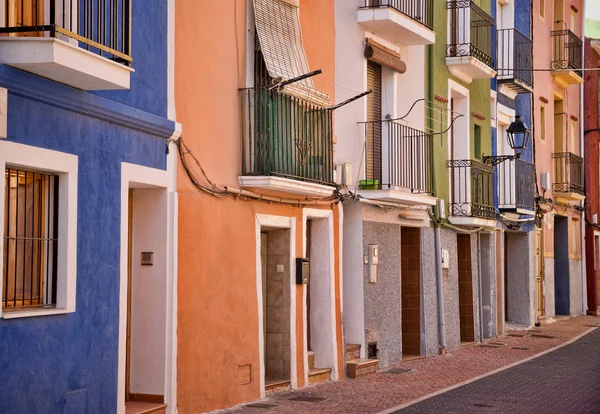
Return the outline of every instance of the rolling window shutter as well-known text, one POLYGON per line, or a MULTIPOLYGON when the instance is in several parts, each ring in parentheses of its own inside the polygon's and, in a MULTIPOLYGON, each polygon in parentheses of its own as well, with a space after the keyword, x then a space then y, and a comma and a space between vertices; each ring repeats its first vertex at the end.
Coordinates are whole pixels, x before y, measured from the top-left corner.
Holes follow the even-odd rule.
POLYGON ((405 73, 407 69, 406 64, 400 57, 400 54, 368 38, 364 53, 365 58, 380 65, 385 66, 401 74, 405 73))
MULTIPOLYGON (((366 178, 369 180, 379 180, 381 185, 381 165, 382 143, 382 122, 371 122, 367 124, 366 145, 367 149, 366 154, 366 178)), ((382 69, 380 65, 371 61, 367 61, 367 89, 371 89, 372 93, 367 96, 367 121, 381 121, 382 117, 382 97, 381 93, 382 85, 382 69)))
MULTIPOLYGON (((303 46, 299 14, 299 9, 285 0, 253 0, 256 29, 264 61, 270 76, 275 80, 279 81, 291 79, 310 72, 305 52, 303 46)), ((307 78, 284 87, 283 92, 309 101, 322 106, 329 106, 328 95, 316 90, 311 78, 307 78)))

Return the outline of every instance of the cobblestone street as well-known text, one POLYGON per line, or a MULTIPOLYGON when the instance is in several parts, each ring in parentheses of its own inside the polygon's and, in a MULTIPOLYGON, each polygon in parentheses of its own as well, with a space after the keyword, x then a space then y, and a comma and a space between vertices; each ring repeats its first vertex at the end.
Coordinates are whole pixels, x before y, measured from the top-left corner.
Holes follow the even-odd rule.
MULTIPOLYGON (((378 413, 401 408, 410 402, 526 359, 558 346, 600 325, 600 317, 583 316, 578 318, 566 319, 527 331, 509 331, 507 335, 476 346, 466 347, 447 355, 406 362, 392 371, 388 369, 364 378, 325 383, 300 390, 273 394, 263 401, 248 404, 226 411, 237 413, 378 413)), ((598 412, 592 409, 599 404, 600 385, 584 374, 596 375, 599 363, 593 354, 600 345, 600 331, 596 331, 570 345, 500 373, 410 406, 401 412, 598 412), (573 381, 573 389, 568 391, 578 402, 578 406, 568 406, 569 400, 557 392, 560 384, 573 381), (581 383, 575 381, 581 372, 581 383), (541 405, 545 398, 548 406, 541 405), (548 369, 557 369, 549 374, 548 369), (543 395, 534 390, 543 390, 543 395), (558 399, 563 405, 555 404, 558 399), (526 375, 531 370, 531 377, 526 375)))

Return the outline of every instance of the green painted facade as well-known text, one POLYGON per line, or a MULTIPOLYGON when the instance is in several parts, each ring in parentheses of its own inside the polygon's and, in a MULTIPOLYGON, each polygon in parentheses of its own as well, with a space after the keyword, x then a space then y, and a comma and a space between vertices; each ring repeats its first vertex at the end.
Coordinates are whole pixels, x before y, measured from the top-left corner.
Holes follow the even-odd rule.
MULTIPOLYGON (((470 141, 470 158, 481 161, 482 155, 492 155, 490 111, 491 112, 490 79, 475 80, 469 85, 451 75, 446 64, 446 56, 448 40, 448 12, 445 0, 434 0, 434 30, 436 34, 436 43, 425 47, 429 49, 427 54, 428 60, 426 65, 429 75, 429 81, 426 86, 429 101, 438 106, 450 105, 434 100, 435 94, 450 99, 448 92, 448 80, 451 79, 469 90, 469 113, 463 115, 469 119, 470 141), (475 124, 480 127, 481 144, 477 155, 475 145, 475 124), (473 111, 483 115, 486 119, 482 120, 472 116, 473 111)), ((449 170, 447 164, 449 157, 449 131, 441 135, 434 135, 433 140, 434 174, 434 194, 437 198, 444 199, 447 205, 450 200, 449 177, 449 170)), ((448 126, 445 120, 441 119, 444 115, 437 113, 432 113, 435 125, 428 124, 435 131, 445 130, 448 126)), ((490 15, 490 0, 475 0, 474 3, 478 5, 490 15)))

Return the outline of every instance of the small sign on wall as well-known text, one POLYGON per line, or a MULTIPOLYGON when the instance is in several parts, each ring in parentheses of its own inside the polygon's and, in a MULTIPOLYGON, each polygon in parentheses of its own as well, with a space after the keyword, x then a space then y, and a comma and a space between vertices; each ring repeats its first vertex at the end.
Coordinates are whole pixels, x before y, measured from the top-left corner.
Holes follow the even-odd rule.
POLYGON ((148 266, 152 266, 153 264, 153 252, 142 252, 141 254, 142 256, 141 261, 141 265, 148 266))

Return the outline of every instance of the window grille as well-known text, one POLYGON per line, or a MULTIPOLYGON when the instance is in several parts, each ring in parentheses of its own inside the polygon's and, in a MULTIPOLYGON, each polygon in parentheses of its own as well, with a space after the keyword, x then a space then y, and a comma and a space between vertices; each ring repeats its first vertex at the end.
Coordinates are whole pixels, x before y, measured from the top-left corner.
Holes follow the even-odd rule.
POLYGON ((8 167, 5 171, 4 202, 4 221, 2 308, 6 310, 33 307, 52 307, 56 304, 57 288, 58 212, 58 176, 42 172, 22 170, 8 167))

